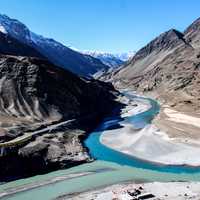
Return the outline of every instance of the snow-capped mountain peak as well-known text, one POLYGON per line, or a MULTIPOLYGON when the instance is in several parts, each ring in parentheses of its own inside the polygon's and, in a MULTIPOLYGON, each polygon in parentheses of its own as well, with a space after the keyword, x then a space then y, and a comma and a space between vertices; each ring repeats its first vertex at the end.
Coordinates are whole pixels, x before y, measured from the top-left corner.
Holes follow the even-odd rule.
POLYGON ((122 60, 123 61, 127 61, 133 57, 135 55, 136 51, 129 51, 127 52, 115 54, 115 56, 122 60))
POLYGON ((86 54, 99 59, 106 65, 110 67, 117 67, 121 66, 124 62, 113 54, 104 52, 94 51, 83 51, 82 53, 86 54))
POLYGON ((83 54, 84 52, 84 54, 92 56, 99 59, 105 64, 111 67, 118 67, 122 65, 128 60, 136 53, 134 52, 121 53, 115 54, 106 52, 96 51, 82 51, 83 54))

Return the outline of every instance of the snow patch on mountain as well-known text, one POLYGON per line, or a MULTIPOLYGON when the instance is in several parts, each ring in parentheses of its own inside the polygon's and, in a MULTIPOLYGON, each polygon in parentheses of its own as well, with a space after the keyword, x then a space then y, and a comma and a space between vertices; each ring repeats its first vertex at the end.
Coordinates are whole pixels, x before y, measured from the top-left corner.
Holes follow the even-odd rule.
POLYGON ((3 34, 7 34, 7 32, 5 28, 1 25, 0 26, 0 32, 5 33, 3 34))

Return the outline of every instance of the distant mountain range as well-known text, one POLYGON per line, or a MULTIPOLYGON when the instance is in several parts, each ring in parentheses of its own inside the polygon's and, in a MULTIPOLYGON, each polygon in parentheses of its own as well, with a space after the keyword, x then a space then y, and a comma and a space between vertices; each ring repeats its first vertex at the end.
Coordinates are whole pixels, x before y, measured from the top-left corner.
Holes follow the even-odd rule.
POLYGON ((120 59, 125 62, 129 60, 130 59, 135 55, 136 51, 128 51, 128 52, 113 54, 120 59))
POLYGON ((73 48, 70 48, 60 43, 53 39, 46 38, 33 32, 29 30, 27 26, 15 19, 12 19, 5 15, 0 15, 0 32, 10 36, 18 40, 22 43, 34 48, 42 55, 47 58, 56 65, 69 70, 74 73, 80 76, 88 77, 92 77, 96 74, 104 71, 109 71, 114 67, 118 67, 124 64, 130 57, 134 55, 134 52, 123 53, 117 54, 106 53, 94 51, 85 51, 81 52, 73 48))
POLYGON ((83 54, 89 55, 96 58, 100 59, 104 64, 112 68, 114 68, 118 67, 122 65, 132 57, 135 53, 135 52, 122 53, 114 54, 105 52, 93 51, 82 51, 83 54))
POLYGON ((88 77, 91 76, 100 70, 108 70, 109 67, 101 62, 100 60, 93 57, 89 55, 84 55, 69 48, 58 42, 53 39, 46 38, 31 31, 22 23, 16 19, 12 19, 5 15, 0 15, 0 30, 1 32, 10 36, 31 47, 36 49, 41 54, 46 57, 52 62, 56 65, 64 68, 69 70, 74 73, 80 76, 84 76, 88 77))

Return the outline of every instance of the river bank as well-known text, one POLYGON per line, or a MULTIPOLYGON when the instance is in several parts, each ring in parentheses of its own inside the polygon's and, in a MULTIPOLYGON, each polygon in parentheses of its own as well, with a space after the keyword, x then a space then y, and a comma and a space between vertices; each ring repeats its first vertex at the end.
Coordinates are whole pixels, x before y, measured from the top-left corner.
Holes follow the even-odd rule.
MULTIPOLYGON (((100 142, 108 147, 129 155, 143 160, 155 163, 169 165, 181 165, 196 166, 200 166, 200 160, 199 156, 200 152, 200 143, 194 142, 194 140, 181 139, 177 137, 170 137, 173 135, 168 135, 164 130, 160 129, 155 125, 159 124, 159 120, 156 117, 156 123, 146 125, 141 129, 136 126, 137 123, 130 123, 126 120, 119 122, 119 128, 114 130, 106 130, 102 133, 100 138, 100 142)), ((132 98, 134 103, 135 107, 128 107, 124 109, 126 112, 122 112, 121 116, 131 117, 141 112, 149 110, 149 101, 139 98, 132 98)), ((167 114, 170 119, 169 121, 173 121, 174 123, 189 124, 192 126, 197 126, 200 118, 186 115, 176 112, 172 110, 168 109, 167 114)), ((163 119, 161 114, 159 117, 163 119)), ((165 110, 166 113, 166 107, 165 110)))
MULTIPOLYGON (((109 200, 113 199, 122 200, 131 200, 138 196, 145 196, 145 195, 150 197, 152 198, 145 198, 148 199, 157 200, 155 199, 164 200, 187 200, 185 199, 199 200, 200 192, 200 183, 198 182, 170 182, 164 183, 158 182, 154 182, 152 183, 136 183, 120 184, 109 186, 108 187, 83 193, 73 196, 67 198, 69 200, 86 200, 90 199, 97 200, 109 200)), ((59 197, 61 198, 57 198, 57 200, 64 200, 65 198, 59 197)))
MULTIPOLYGON (((192 173, 177 173, 161 172, 157 170, 152 170, 135 167, 131 167, 123 165, 119 165, 115 163, 111 162, 99 161, 93 161, 95 162, 80 165, 69 169, 61 170, 42 175, 35 176, 30 178, 22 179, 4 184, 0 186, 0 199, 5 200, 29 200, 40 199, 44 200, 61 199, 68 199, 73 196, 73 197, 77 196, 82 193, 89 192, 117 184, 123 185, 127 183, 137 183, 144 184, 152 182, 158 182, 162 184, 161 182, 168 182, 185 181, 187 182, 192 181, 196 182, 200 180, 200 172, 192 173)), ((90 199, 89 197, 85 199, 90 199)))

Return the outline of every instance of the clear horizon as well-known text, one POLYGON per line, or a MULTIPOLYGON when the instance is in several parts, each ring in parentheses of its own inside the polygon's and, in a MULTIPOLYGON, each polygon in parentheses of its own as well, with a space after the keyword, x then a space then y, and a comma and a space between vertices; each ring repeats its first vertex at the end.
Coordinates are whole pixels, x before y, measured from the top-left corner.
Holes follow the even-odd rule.
POLYGON ((158 35, 172 28, 182 31, 200 16, 199 7, 200 9, 200 2, 197 0, 184 1, 178 0, 170 0, 166 1, 158 0, 90 0, 71 0, 67 1, 61 0, 59 2, 54 0, 50 1, 45 0, 41 1, 29 0, 1 0, 0 5, 1 9, 0 12, 12 18, 17 19, 26 25, 32 31, 43 36, 52 38, 62 43, 67 46, 84 51, 84 50, 116 53, 120 53, 132 51, 137 51, 158 35))

